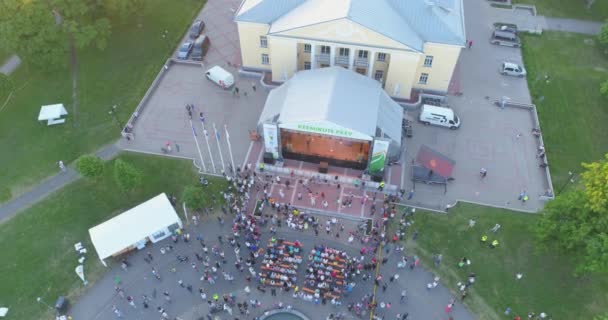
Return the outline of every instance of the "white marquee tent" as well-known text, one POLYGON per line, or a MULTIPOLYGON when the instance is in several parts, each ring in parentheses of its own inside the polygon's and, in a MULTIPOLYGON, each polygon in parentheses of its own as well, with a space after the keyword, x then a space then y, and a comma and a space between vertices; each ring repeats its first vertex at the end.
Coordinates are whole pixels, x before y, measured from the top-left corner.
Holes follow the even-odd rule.
POLYGON ((170 236, 174 230, 182 227, 182 222, 171 204, 165 193, 163 193, 155 197, 94 227, 89 229, 89 233, 94 246, 102 263, 106 265, 104 260, 107 258, 135 248, 141 248, 148 240, 154 243, 170 236))
POLYGON ((38 121, 47 121, 47 123, 50 127, 50 125, 61 124, 65 122, 65 119, 60 117, 68 114, 68 113, 63 104, 54 104, 52 105, 45 105, 41 107, 38 118, 38 121))

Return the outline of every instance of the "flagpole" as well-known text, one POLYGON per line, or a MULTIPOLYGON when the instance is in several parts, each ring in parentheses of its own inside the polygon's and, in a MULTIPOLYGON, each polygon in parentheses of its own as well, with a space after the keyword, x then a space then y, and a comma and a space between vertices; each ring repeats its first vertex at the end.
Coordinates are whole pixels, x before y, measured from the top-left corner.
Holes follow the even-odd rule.
POLYGON ((217 173, 212 154, 210 149, 210 145, 208 139, 208 134, 203 121, 201 121, 201 125, 203 129, 203 133, 204 133, 208 151, 213 169, 214 173, 217 173))
POLYGON ((222 166, 222 168, 225 174, 225 166, 223 158, 220 144, 219 139, 219 134, 216 127, 215 123, 213 123, 213 127, 215 132, 216 139, 218 147, 220 158, 222 166))
POLYGON ((234 170, 236 170, 235 164, 234 163, 233 156, 231 148, 231 144, 229 134, 227 129, 227 125, 225 123, 225 126, 226 138, 229 151, 230 158, 233 169, 234 170))
POLYGON ((190 122, 193 133, 193 135, 200 159, 201 163, 203 167, 203 171, 205 172, 207 171, 202 155, 197 137, 196 131, 195 130, 191 119, 190 118, 190 122))

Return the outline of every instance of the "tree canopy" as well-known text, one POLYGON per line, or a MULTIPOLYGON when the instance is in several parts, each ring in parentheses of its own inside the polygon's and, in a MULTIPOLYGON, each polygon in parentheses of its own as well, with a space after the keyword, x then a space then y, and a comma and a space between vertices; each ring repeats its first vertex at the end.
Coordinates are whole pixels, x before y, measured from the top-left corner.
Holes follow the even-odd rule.
POLYGON ((103 160, 96 156, 92 155, 83 155, 76 160, 76 168, 79 173, 83 176, 90 179, 95 179, 99 177, 103 174, 104 165, 103 160))
POLYGON ((580 174, 582 187, 559 195, 545 206, 542 216, 537 227, 537 236, 541 242, 555 246, 565 252, 577 255, 582 255, 583 259, 577 259, 581 262, 577 267, 577 272, 608 272, 608 154, 604 159, 596 162, 583 164, 584 171, 580 174))
POLYGON ((120 159, 116 159, 114 163, 114 174, 115 180, 119 187, 124 191, 128 191, 132 190, 141 184, 143 176, 141 171, 137 170, 133 165, 120 159))
POLYGON ((61 65, 65 65, 67 61, 67 52, 72 42, 77 50, 93 45, 100 49, 104 49, 111 30, 111 17, 115 15, 119 17, 127 17, 141 8, 143 0, 110 0, 106 1, 90 0, 54 0, 38 1, 4 0, 0 2, 0 46, 13 50, 22 58, 38 66, 49 67, 61 65))

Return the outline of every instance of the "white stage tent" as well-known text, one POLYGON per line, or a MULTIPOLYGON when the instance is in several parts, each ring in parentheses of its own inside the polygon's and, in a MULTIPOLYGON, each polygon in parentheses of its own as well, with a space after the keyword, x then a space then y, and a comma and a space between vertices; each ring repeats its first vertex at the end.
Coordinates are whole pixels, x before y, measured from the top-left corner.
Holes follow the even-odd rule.
POLYGON ((104 260, 109 257, 137 248, 143 247, 147 241, 157 242, 170 236, 174 230, 182 227, 182 222, 164 192, 155 197, 94 227, 89 229, 89 233, 94 246, 102 263, 106 265, 104 260))

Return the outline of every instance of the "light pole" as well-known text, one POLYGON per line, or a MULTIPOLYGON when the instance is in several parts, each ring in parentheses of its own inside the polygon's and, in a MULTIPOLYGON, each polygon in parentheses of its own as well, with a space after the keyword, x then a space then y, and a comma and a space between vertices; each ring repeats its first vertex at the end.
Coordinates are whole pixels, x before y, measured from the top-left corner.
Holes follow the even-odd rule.
POLYGON ((45 302, 44 301, 41 297, 37 297, 36 301, 39 303, 44 305, 50 309, 53 310, 53 308, 45 302))
POLYGON ((121 126, 120 122, 118 118, 117 111, 117 105, 113 105, 109 111, 108 114, 113 117, 118 128, 120 130, 122 129, 121 126))
POLYGON ((167 46, 167 50, 170 50, 171 48, 171 47, 168 36, 168 31, 169 30, 165 29, 162 34, 162 38, 166 40, 165 41, 167 46))
POLYGON ((568 179, 561 187, 558 191, 556 195, 561 193, 564 189, 569 183, 573 183, 575 180, 574 181, 574 176, 575 174, 573 172, 569 171, 568 173, 569 177, 568 179))

